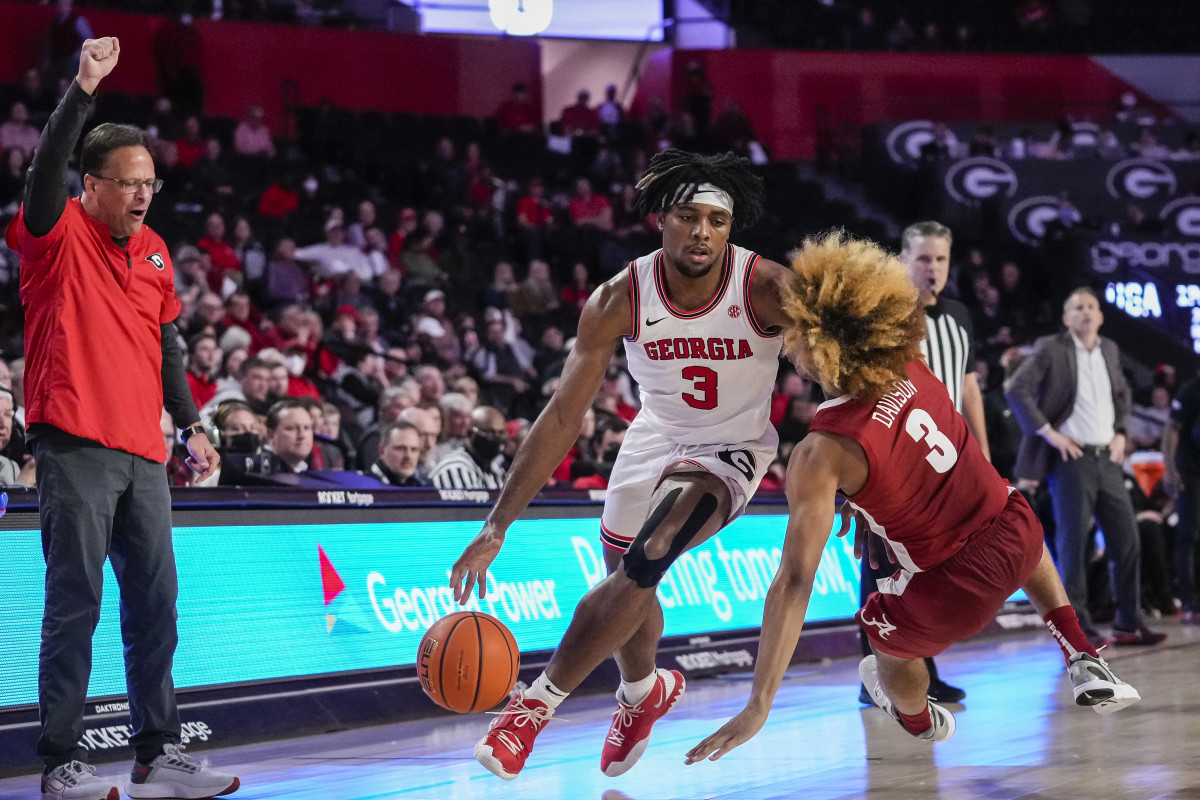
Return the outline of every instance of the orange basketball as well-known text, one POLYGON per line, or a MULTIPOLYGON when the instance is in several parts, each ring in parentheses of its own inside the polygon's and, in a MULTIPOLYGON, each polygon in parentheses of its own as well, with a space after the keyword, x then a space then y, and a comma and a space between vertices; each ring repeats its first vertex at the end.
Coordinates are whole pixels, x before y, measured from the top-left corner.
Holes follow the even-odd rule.
POLYGON ((488 709, 497 705, 509 695, 517 679, 520 662, 520 654, 513 635, 504 625, 492 616, 480 612, 460 611, 441 618, 428 629, 420 642, 417 664, 418 674, 423 691, 437 704, 451 711, 467 713, 488 709))

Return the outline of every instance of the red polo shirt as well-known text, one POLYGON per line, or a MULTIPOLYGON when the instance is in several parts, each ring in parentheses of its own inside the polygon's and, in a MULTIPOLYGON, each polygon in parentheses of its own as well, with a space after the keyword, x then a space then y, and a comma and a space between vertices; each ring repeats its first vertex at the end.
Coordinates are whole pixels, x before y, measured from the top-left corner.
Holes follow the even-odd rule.
POLYGON ((7 227, 7 242, 20 256, 20 296, 25 315, 25 373, 26 423, 48 423, 70 434, 163 463, 167 455, 159 423, 163 405, 160 324, 176 320, 181 306, 174 293, 174 274, 169 252, 161 237, 145 226, 122 247, 113 242, 108 227, 84 211, 79 198, 72 198, 52 231, 40 238, 32 236, 25 227, 22 210, 7 227))

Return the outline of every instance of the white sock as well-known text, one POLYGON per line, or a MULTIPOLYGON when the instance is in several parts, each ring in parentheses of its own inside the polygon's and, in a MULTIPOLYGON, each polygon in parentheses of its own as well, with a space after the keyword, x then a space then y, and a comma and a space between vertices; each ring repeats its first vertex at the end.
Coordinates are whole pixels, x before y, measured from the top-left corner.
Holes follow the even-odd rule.
POLYGON ((657 677, 657 670, 654 670, 646 677, 637 681, 627 683, 623 678, 617 694, 626 704, 636 706, 646 699, 652 690, 657 677))
POLYGON ((550 681, 544 671, 524 693, 524 697, 536 699, 544 703, 552 710, 557 708, 562 701, 570 694, 558 688, 550 681))

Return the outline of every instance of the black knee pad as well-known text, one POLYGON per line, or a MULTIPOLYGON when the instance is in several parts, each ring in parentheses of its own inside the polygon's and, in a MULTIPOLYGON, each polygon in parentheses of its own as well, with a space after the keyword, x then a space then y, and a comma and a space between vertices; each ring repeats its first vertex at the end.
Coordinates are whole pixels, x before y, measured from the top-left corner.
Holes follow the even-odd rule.
POLYGON ((666 554, 658 559, 651 559, 646 556, 645 545, 673 507, 683 489, 679 488, 669 493, 650 515, 623 558, 625 574, 641 588, 651 588, 659 583, 673 562, 685 549, 708 521, 720 505, 716 496, 707 492, 702 495, 691 514, 675 534, 666 554))

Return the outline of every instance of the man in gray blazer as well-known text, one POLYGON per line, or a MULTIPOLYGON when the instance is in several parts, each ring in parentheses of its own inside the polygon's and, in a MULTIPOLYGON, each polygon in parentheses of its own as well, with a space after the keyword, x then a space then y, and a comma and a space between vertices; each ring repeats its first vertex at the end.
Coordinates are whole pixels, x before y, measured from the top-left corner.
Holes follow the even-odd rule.
POLYGON ((1089 638, 1098 637, 1087 609, 1087 550, 1093 516, 1103 530, 1116 602, 1112 642, 1118 645, 1153 645, 1165 640, 1166 635, 1149 630, 1143 623, 1140 604, 1140 547, 1135 517, 1121 467, 1124 459, 1131 393, 1121 371, 1117 344, 1097 334, 1104 319, 1095 292, 1085 287, 1074 290, 1066 300, 1062 319, 1067 331, 1037 340, 1032 354, 1007 383, 1005 395, 1024 433, 1014 470, 1017 478, 1039 482, 1046 478, 1052 499, 1058 567, 1066 591, 1089 638))

